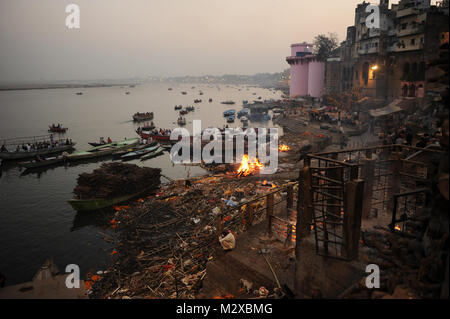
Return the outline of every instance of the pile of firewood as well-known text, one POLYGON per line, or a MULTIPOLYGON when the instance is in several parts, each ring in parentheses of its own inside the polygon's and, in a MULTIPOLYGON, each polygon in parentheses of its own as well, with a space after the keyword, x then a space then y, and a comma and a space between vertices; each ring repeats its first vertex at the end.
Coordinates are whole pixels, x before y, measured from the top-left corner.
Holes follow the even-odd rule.
POLYGON ((157 189, 160 184, 160 176, 161 170, 159 169, 138 166, 133 164, 118 163, 105 163, 91 173, 83 173, 78 176, 78 185, 74 188, 74 193, 78 199, 101 198, 110 198, 157 189))

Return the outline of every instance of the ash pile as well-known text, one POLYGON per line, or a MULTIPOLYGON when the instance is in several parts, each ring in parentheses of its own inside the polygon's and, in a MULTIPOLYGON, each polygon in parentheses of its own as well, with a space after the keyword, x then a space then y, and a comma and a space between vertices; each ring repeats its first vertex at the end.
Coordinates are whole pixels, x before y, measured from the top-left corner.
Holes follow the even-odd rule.
POLYGON ((100 168, 96 169, 91 173, 84 173, 80 174, 77 180, 78 184, 73 191, 77 199, 106 198, 111 198, 157 189, 160 185, 160 176, 161 170, 159 169, 138 166, 133 164, 119 163, 103 163, 100 168))

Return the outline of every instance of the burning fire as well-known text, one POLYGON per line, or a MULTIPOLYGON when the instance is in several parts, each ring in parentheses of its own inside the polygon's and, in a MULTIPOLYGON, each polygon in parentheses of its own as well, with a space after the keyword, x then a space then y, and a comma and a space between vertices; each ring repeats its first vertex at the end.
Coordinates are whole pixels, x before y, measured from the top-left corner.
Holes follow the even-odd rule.
POLYGON ((262 163, 261 164, 257 158, 252 162, 249 161, 248 155, 243 155, 242 161, 237 173, 238 176, 247 176, 254 172, 255 170, 259 170, 265 166, 262 163))
POLYGON ((396 229, 394 230, 401 231, 401 229, 399 225, 397 223, 394 228, 396 229))
POLYGON ((280 145, 279 146, 279 152, 286 152, 290 150, 290 147, 287 145, 282 144, 280 145))

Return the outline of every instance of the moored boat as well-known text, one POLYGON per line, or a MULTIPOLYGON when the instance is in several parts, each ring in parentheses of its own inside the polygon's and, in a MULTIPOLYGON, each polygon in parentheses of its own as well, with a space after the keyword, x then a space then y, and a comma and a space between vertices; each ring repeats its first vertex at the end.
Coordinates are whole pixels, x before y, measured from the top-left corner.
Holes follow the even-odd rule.
POLYGON ((178 117, 177 124, 180 125, 186 125, 186 119, 182 117, 180 117, 179 119, 178 117))
POLYGON ((72 145, 67 145, 51 148, 53 149, 46 149, 27 152, 0 152, 0 159, 5 160, 18 160, 30 158, 34 157, 37 155, 47 155, 52 154, 61 153, 65 151, 69 151, 73 149, 75 144, 74 142, 72 145))
POLYGON ((227 123, 234 123, 235 119, 234 116, 231 116, 227 117, 227 123))
POLYGON ((164 152, 164 148, 162 147, 158 147, 157 149, 141 157, 141 161, 147 160, 148 159, 153 158, 160 155, 164 152))
POLYGON ((60 156, 43 158, 40 160, 35 160, 24 162, 19 162, 18 164, 23 167, 29 169, 34 168, 38 168, 52 165, 61 163, 65 161, 66 157, 67 156, 61 155, 60 156))
POLYGON ((229 110, 223 112, 224 117, 234 116, 235 114, 235 110, 233 109, 229 110))
POLYGON ((142 149, 130 152, 121 156, 120 158, 123 160, 131 160, 147 154, 159 148, 159 145, 155 145, 142 149))
POLYGON ((138 137, 133 139, 126 139, 122 141, 115 142, 103 145, 89 149, 90 150, 76 152, 66 157, 70 161, 85 159, 95 158, 112 154, 113 152, 131 147, 137 145, 139 141, 138 137))
POLYGON ((144 191, 136 193, 113 198, 105 198, 83 199, 72 199, 67 202, 77 211, 88 211, 97 210, 121 203, 137 197, 146 192, 144 191))

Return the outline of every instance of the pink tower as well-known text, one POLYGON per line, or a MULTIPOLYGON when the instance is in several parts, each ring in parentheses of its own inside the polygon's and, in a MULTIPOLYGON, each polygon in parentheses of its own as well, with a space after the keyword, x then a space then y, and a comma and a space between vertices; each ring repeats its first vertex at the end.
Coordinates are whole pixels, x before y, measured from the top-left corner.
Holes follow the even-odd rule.
POLYGON ((313 54, 313 45, 305 42, 297 44, 291 44, 291 56, 287 57, 286 60, 291 66, 290 93, 291 97, 311 95, 313 97, 318 97, 322 96, 325 66, 325 62, 318 62, 313 54))

